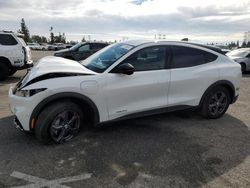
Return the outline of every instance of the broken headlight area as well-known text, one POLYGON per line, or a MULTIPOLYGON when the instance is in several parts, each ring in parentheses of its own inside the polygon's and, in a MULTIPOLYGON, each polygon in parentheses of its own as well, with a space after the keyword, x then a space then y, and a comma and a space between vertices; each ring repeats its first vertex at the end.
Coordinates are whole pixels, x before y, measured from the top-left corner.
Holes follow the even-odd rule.
POLYGON ((48 88, 40 88, 38 89, 24 90, 16 90, 15 94, 16 96, 25 97, 30 97, 47 89, 48 88))

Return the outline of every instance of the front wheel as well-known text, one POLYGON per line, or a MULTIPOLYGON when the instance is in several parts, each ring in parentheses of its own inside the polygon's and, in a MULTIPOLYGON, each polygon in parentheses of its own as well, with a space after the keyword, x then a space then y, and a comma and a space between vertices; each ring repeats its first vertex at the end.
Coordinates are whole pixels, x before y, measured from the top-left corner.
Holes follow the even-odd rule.
POLYGON ((42 111, 37 120, 35 131, 36 137, 42 142, 46 144, 52 141, 59 144, 62 143, 69 141, 79 133, 81 125, 83 122, 83 114, 79 106, 74 103, 70 102, 62 102, 58 103, 55 103, 49 106, 42 111))
POLYGON ((228 89, 222 86, 218 86, 210 90, 204 99, 201 108, 201 115, 207 118, 214 119, 221 117, 227 110, 229 106, 231 99, 228 89))
POLYGON ((9 70, 7 65, 3 63, 0 62, 0 81, 1 81, 5 80, 8 76, 9 74, 9 70))
POLYGON ((16 69, 12 68, 9 70, 9 76, 15 75, 14 74, 18 71, 16 69))

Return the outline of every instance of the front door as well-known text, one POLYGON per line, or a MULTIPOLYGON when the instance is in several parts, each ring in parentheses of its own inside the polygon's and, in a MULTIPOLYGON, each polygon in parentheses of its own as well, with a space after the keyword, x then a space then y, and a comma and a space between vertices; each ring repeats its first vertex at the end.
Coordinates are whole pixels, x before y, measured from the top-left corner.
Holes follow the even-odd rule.
POLYGON ((145 48, 136 52, 124 60, 121 64, 125 63, 129 63, 135 67, 135 71, 132 75, 128 75, 115 73, 107 73, 107 85, 106 89, 107 103, 109 115, 109 120, 114 119, 122 116, 131 114, 143 111, 152 110, 159 108, 165 107, 167 104, 167 96, 170 80, 170 70, 166 69, 166 63, 168 58, 168 54, 166 48, 161 46, 156 46, 152 47, 145 48))

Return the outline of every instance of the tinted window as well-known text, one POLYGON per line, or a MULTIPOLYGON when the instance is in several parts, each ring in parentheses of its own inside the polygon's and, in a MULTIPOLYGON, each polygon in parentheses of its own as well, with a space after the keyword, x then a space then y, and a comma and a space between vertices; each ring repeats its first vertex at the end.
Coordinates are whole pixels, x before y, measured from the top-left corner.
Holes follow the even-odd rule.
POLYGON ((207 63, 213 61, 217 58, 217 56, 211 53, 203 51, 198 49, 186 47, 177 46, 173 46, 172 48, 173 56, 172 62, 173 66, 173 68, 179 68, 190 67, 199 65, 207 63))
POLYGON ((97 50, 101 49, 107 45, 103 44, 94 43, 92 44, 91 45, 91 49, 93 50, 97 50))
POLYGON ((5 45, 16 45, 17 43, 17 42, 13 36, 6 34, 0 34, 0 44, 5 45))
POLYGON ((164 69, 165 67, 165 47, 149 47, 151 48, 146 48, 137 52, 136 52, 126 59, 123 63, 129 63, 134 66, 136 72, 137 71, 142 71, 155 70, 164 69))
POLYGON ((77 50, 80 52, 86 52, 90 50, 90 48, 89 44, 87 44, 82 46, 77 50))

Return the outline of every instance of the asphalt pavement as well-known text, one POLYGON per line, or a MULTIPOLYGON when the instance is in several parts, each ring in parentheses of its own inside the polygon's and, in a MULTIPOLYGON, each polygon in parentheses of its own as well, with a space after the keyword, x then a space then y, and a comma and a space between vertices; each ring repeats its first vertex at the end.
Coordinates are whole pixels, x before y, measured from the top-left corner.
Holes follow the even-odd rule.
MULTIPOLYGON (((25 71, 20 71, 6 81, 0 83, 0 187, 84 187, 88 188, 93 187, 153 187, 157 188, 166 187, 250 187, 250 74, 243 75, 239 100, 229 108, 228 112, 221 118, 216 120, 209 120, 201 118, 195 111, 182 111, 111 123, 101 127, 82 132, 74 139, 64 145, 42 145, 35 139, 34 135, 21 132, 14 128, 13 117, 8 108, 7 92, 10 85, 18 81, 25 71)), ((43 52, 37 52, 41 57, 43 52)))

